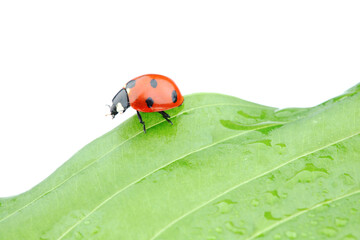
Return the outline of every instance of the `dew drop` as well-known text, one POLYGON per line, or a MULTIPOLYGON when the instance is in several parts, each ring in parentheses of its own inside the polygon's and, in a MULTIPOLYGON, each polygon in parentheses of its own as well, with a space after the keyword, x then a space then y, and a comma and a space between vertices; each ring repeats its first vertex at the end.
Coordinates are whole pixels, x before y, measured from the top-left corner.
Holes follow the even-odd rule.
POLYGON ((249 144, 254 144, 258 143, 263 144, 270 147, 272 146, 271 141, 271 139, 263 139, 261 140, 260 140, 249 142, 249 144))
POLYGON ((282 119, 286 119, 304 111, 305 111, 305 109, 297 108, 287 108, 285 109, 280 109, 275 111, 275 117, 278 118, 282 119))
POLYGON ((242 123, 229 120, 220 120, 221 125, 227 128, 234 130, 257 130, 265 134, 269 132, 275 128, 278 128, 280 125, 280 123, 276 122, 270 122, 272 121, 267 122, 263 122, 252 124, 242 124, 242 123))
POLYGON ((282 148, 285 148, 286 146, 286 144, 284 143, 279 143, 275 145, 278 146, 282 148))
POLYGON ((277 143, 279 144, 275 144, 274 149, 275 150, 276 150, 278 154, 282 155, 286 153, 287 149, 286 150, 286 145, 283 143, 277 143))
POLYGON ((318 156, 320 157, 318 158, 329 159, 333 161, 334 159, 332 156, 328 155, 326 156, 318 156))
POLYGON ((308 210, 308 208, 297 208, 298 211, 303 211, 308 210))
POLYGON ((348 219, 346 218, 337 217, 335 220, 336 226, 341 227, 347 226, 345 225, 348 223, 348 219))
POLYGON ((306 163, 306 167, 302 170, 305 170, 311 172, 322 172, 328 174, 328 171, 324 168, 320 168, 316 167, 313 163, 306 163))
POLYGON ((350 234, 346 235, 343 239, 342 237, 342 240, 356 240, 358 239, 354 236, 355 235, 350 234))
POLYGON ((289 238, 291 239, 295 239, 297 237, 297 233, 293 231, 287 231, 285 235, 289 238))
POLYGON ((258 199, 254 199, 251 201, 251 205, 255 207, 257 207, 259 204, 259 200, 258 199))
POLYGON ((279 194, 278 194, 277 190, 272 190, 274 191, 267 191, 267 193, 269 193, 273 195, 274 197, 279 198, 280 198, 279 194))
POLYGON ((246 233, 246 229, 244 228, 239 227, 235 226, 235 224, 233 222, 229 221, 228 223, 227 221, 225 225, 227 229, 236 234, 240 235, 244 235, 246 233))
POLYGON ((271 215, 273 214, 270 212, 265 212, 264 215, 265 218, 269 220, 281 220, 281 218, 277 218, 271 215))
POLYGON ((99 227, 101 226, 96 226, 95 229, 90 233, 93 235, 95 235, 99 233, 101 228, 99 227))
POLYGON ((242 111, 238 111, 237 113, 242 116, 246 118, 255 119, 265 119, 266 115, 266 112, 265 111, 261 111, 261 113, 255 116, 253 115, 251 115, 242 111))
POLYGON ((232 205, 236 204, 237 203, 230 200, 231 199, 227 199, 216 203, 215 205, 217 206, 218 210, 218 212, 222 214, 229 213, 232 209, 232 205))
POLYGON ((75 233, 75 239, 84 239, 84 237, 82 233, 78 231, 75 233))
POLYGON ((335 228, 331 227, 327 227, 323 228, 320 232, 322 234, 328 237, 332 237, 336 235, 337 234, 337 230, 335 228))
POLYGON ((354 185, 355 183, 355 181, 351 175, 347 173, 345 173, 340 177, 344 185, 354 185))
POLYGON ((355 208, 351 208, 350 212, 351 214, 355 214, 359 211, 355 208))
POLYGON ((280 197, 277 191, 278 190, 272 190, 274 191, 269 191, 265 192, 268 193, 264 196, 266 196, 266 203, 270 205, 271 205, 278 201, 279 198, 280 200, 280 197))
POLYGON ((298 182, 303 183, 308 183, 312 181, 313 181, 314 178, 317 178, 323 176, 329 175, 328 171, 324 168, 320 168, 316 167, 313 163, 306 163, 306 166, 301 170, 297 172, 296 172, 294 176, 286 180, 289 180, 287 181, 294 179, 298 182))
POLYGON ((272 174, 267 178, 271 181, 274 181, 275 179, 275 178, 274 174, 272 174))

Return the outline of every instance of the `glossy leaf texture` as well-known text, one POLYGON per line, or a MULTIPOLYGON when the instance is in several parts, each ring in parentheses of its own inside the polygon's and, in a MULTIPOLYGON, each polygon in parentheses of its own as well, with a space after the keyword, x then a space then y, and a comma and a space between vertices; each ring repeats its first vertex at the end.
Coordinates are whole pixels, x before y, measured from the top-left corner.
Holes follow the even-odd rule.
POLYGON ((135 239, 139 240, 188 239, 360 239, 360 84, 340 96, 312 108, 278 109, 244 101, 234 97, 217 94, 195 94, 186 96, 183 106, 167 112, 172 116, 173 126, 162 119, 159 113, 142 114, 148 130, 145 135, 135 115, 113 130, 87 145, 44 181, 29 191, 14 197, 0 199, 0 239, 135 239))

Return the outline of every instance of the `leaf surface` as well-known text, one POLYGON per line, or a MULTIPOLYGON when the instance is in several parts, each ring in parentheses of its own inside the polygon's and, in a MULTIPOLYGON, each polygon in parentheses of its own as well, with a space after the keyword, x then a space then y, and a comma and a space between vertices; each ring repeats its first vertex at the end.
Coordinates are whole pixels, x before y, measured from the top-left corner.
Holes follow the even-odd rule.
POLYGON ((145 135, 135 115, 113 130, 87 145, 44 181, 29 191, 14 197, 0 199, 0 239, 175 239, 296 239, 360 238, 360 116, 360 84, 344 94, 312 108, 277 109, 218 94, 195 94, 187 96, 183 105, 167 112, 172 116, 173 126, 164 121, 159 114, 142 114, 148 130, 145 135))

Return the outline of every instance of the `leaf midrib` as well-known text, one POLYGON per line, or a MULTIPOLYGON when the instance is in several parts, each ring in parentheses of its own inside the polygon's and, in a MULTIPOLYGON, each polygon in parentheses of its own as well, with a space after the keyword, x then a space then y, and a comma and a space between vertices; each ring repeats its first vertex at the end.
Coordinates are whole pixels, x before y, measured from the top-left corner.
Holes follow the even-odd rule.
POLYGON ((82 222, 88 217, 98 210, 100 207, 104 205, 109 201, 128 188, 141 181, 145 178, 149 176, 157 171, 170 165, 173 163, 186 157, 197 152, 210 148, 218 144, 234 138, 239 137, 246 134, 257 130, 264 129, 278 125, 281 125, 285 123, 283 122, 277 122, 275 123, 270 125, 262 126, 252 130, 242 132, 220 140, 211 144, 207 145, 203 147, 188 153, 165 164, 153 170, 145 175, 141 177, 124 187, 120 189, 113 194, 109 197, 104 200, 99 204, 91 211, 67 230, 56 240, 59 240, 66 236, 68 233, 82 222))
MULTIPOLYGON (((141 134, 143 133, 143 131, 139 131, 139 132, 122 142, 115 146, 104 154, 102 155, 98 158, 86 165, 82 168, 52 188, 42 194, 23 206, 17 209, 0 220, 0 223, 4 221, 22 210, 28 207, 49 193, 53 191, 58 188, 77 175, 91 166, 107 156, 109 154, 127 142, 135 138, 141 134)), ((220 106, 240 106, 246 108, 267 108, 269 107, 261 106, 249 106, 241 104, 227 103, 217 103, 219 104, 214 104, 204 105, 200 107, 195 107, 179 113, 171 117, 172 118, 178 117, 179 116, 185 113, 200 109, 211 107, 220 106)), ((166 120, 162 120, 146 128, 149 129, 158 125, 164 122, 166 120)))

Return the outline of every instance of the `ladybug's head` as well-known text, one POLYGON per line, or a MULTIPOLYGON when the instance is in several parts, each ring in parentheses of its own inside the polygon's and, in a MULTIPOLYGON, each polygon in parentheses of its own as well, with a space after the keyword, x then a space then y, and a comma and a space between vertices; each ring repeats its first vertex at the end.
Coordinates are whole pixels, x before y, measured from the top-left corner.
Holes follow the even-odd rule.
POLYGON ((111 114, 113 118, 119 113, 121 114, 126 111, 126 109, 130 107, 129 99, 128 96, 127 92, 125 88, 122 88, 114 97, 112 100, 112 106, 110 106, 110 114, 111 114))

